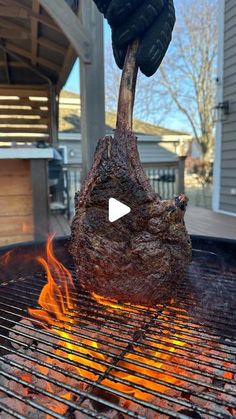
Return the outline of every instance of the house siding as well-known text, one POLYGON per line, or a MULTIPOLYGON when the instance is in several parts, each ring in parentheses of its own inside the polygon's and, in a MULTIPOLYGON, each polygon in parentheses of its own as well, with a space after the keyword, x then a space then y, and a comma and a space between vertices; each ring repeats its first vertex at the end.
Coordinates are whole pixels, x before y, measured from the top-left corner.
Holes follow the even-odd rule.
POLYGON ((223 101, 229 101, 230 113, 222 123, 222 136, 221 159, 221 172, 220 195, 220 210, 236 214, 236 0, 225 0, 224 17, 224 57, 223 80, 223 101))
MULTIPOLYGON (((175 150, 175 143, 168 142, 163 141, 159 142, 161 139, 150 139, 148 140, 147 136, 142 136, 140 135, 138 139, 138 149, 140 157, 142 164, 146 165, 150 165, 154 167, 161 164, 159 163, 167 163, 175 165, 178 161, 178 157, 175 150)), ((59 132, 59 145, 65 147, 66 147, 67 160, 68 164, 77 165, 82 165, 82 156, 81 137, 80 133, 75 134, 67 133, 69 134, 63 133, 62 136, 59 132), (72 156, 71 151, 73 151, 72 156)))

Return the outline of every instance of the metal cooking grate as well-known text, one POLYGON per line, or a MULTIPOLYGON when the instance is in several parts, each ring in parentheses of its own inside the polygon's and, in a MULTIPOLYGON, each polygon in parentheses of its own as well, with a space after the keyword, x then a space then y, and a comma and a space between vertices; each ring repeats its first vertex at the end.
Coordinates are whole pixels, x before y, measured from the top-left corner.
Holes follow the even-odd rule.
MULTIPOLYGON (((73 297, 78 303, 78 310, 74 313, 77 326, 69 336, 55 337, 55 333, 47 329, 41 329, 39 334, 31 340, 24 342, 18 350, 12 346, 25 338, 29 338, 35 330, 34 326, 26 325, 18 332, 18 336, 9 334, 9 329, 20 322, 23 317, 27 317, 27 308, 35 304, 45 282, 45 277, 41 274, 0 284, 0 367, 4 365, 0 371, 0 417, 5 418, 7 414, 17 418, 41 417, 54 418, 74 417, 119 418, 164 418, 175 417, 184 419, 188 417, 203 418, 229 418, 236 415, 236 308, 235 295, 236 287, 235 274, 224 271, 221 266, 200 266, 199 261, 193 263, 185 281, 177 291, 175 299, 167 306, 158 306, 152 310, 126 305, 110 309, 99 304, 91 298, 87 292, 79 290, 73 297), (85 365, 73 359, 81 346, 84 352, 79 354, 85 365), (69 400, 64 400, 61 391, 71 392, 74 397, 69 400), (30 393, 26 395, 17 390, 17 386, 30 389, 30 393), (97 378, 81 377, 81 372, 95 374, 97 378), (90 340, 94 341, 93 352, 96 357, 89 355, 91 348, 90 340), (47 400, 46 404, 40 402, 37 393, 47 400), (29 373, 39 381, 27 379, 29 373), (39 365, 37 369, 30 367, 31 363, 39 365), (71 385, 71 380, 77 381, 79 385, 71 385), (7 370, 6 365, 14 367, 14 370, 7 370), (90 366, 90 360, 96 361, 95 365, 90 366), (13 382, 12 386, 6 384, 6 380, 13 382), (10 396, 12 401, 10 405, 6 401, 10 396), (112 381, 114 385, 110 388, 108 380, 112 381), (76 343, 76 347, 71 348, 70 344, 76 343), (22 403, 18 409, 17 400, 22 403), (134 389, 126 392, 127 387, 134 389), (62 411, 57 409, 63 404, 62 411), (137 382, 132 382, 135 375, 137 382), (79 366, 80 370, 74 370, 79 366)), ((71 324, 69 315, 62 325, 53 328, 66 332, 71 324)))

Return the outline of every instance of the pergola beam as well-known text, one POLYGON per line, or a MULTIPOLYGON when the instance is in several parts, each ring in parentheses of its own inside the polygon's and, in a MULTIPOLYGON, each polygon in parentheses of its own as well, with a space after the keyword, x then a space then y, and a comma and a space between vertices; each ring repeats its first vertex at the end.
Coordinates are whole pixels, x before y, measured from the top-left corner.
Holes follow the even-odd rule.
MULTIPOLYGON (((10 62, 8 61, 9 66, 14 67, 25 67, 26 65, 25 63, 14 61, 10 61, 10 62)), ((2 61, 1 59, 0 64, 1 68, 3 66, 5 66, 5 61, 2 61)))
POLYGON ((16 31, 24 33, 25 35, 29 37, 29 30, 20 25, 13 22, 4 18, 0 18, 0 26, 6 29, 11 32, 16 31))
POLYGON ((14 0, 1 0, 0 3, 7 6, 14 7, 18 7, 23 6, 21 7, 25 8, 28 6, 23 5, 21 1, 21 0, 20 1, 14 0))
POLYGON ((36 60, 38 64, 47 68, 57 73, 59 73, 61 67, 53 62, 48 60, 49 59, 46 59, 42 57, 37 57, 36 60))
POLYGON ((49 16, 45 16, 38 13, 28 7, 27 6, 18 4, 17 6, 8 6, 6 2, 6 7, 5 5, 0 7, 0 17, 5 17, 16 18, 25 19, 34 18, 38 20, 41 23, 46 25, 54 30, 60 30, 57 25, 56 26, 54 22, 49 16))
POLYGON ((8 84, 10 84, 10 73, 8 60, 8 56, 6 51, 3 51, 4 56, 5 60, 5 64, 6 76, 8 84))
POLYGON ((1 6, 0 11, 0 15, 1 17, 5 17, 18 18, 27 19, 29 16, 28 10, 25 8, 20 6, 17 7, 1 6))
POLYGON ((64 0, 57 0, 55 3, 50 0, 39 0, 41 5, 61 29, 70 42, 73 47, 80 58, 84 63, 91 63, 91 45, 90 28, 85 29, 78 17, 75 14, 64 0))
POLYGON ((32 12, 29 12, 30 17, 34 17, 41 23, 49 27, 54 30, 58 31, 59 32, 61 31, 59 27, 58 26, 54 24, 53 20, 48 16, 46 16, 32 12))
POLYGON ((68 48, 66 48, 63 46, 62 46, 55 42, 43 37, 39 37, 37 41, 39 45, 40 45, 48 49, 56 52, 64 56, 68 53, 67 52, 68 48))
POLYGON ((68 78, 72 66, 71 63, 73 63, 75 58, 76 58, 76 54, 74 50, 70 45, 65 56, 64 63, 59 75, 59 77, 57 85, 57 92, 59 92, 62 87, 63 82, 68 78))
MULTIPOLYGON (((31 63, 35 65, 37 61, 38 43, 37 44, 38 32, 38 21, 35 17, 31 17, 31 63)), ((40 9, 40 5, 38 1, 39 0, 33 0, 32 3, 32 10, 35 14, 39 14, 40 9)))
MULTIPOLYGON (((6 48, 8 53, 10 54, 12 52, 17 54, 22 57, 26 58, 30 60, 31 58, 31 52, 15 45, 10 43, 11 42, 6 42, 5 45, 6 48)), ((60 69, 60 67, 56 64, 51 61, 48 60, 41 57, 36 57, 36 62, 49 69, 57 73, 59 73, 60 69)))
POLYGON ((27 33, 23 30, 16 30, 12 31, 8 29, 1 29, 0 27, 0 38, 5 39, 20 39, 22 40, 29 39, 29 33, 27 33))

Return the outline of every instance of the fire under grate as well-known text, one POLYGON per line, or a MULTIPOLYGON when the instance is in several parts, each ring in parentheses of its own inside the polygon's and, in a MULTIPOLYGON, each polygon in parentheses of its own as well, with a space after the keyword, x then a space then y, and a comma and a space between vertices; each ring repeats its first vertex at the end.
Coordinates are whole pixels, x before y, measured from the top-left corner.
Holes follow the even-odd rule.
MULTIPOLYGON (((199 259, 192 264, 185 280, 168 306, 160 306, 150 309, 125 304, 103 305, 95 300, 86 292, 78 288, 72 296, 77 305, 76 310, 61 321, 54 324, 53 329, 38 327, 28 314, 28 307, 37 307, 37 299, 46 281, 44 273, 0 283, 0 418, 84 418, 88 417, 105 418, 209 418, 231 418, 236 416, 236 283, 235 272, 228 271, 218 264, 200 264, 199 259)), ((73 279, 76 272, 71 268, 73 279)))

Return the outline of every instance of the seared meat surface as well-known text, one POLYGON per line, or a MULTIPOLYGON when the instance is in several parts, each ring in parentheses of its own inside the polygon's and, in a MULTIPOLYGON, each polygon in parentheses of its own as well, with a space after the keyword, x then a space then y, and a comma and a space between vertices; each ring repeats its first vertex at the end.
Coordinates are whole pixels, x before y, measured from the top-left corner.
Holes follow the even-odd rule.
POLYGON ((108 136, 99 141, 91 170, 82 186, 80 194, 76 196, 75 206, 77 211, 72 224, 71 250, 77 270, 78 278, 82 286, 89 290, 108 298, 148 306, 163 303, 172 297, 178 284, 184 276, 184 272, 191 258, 191 243, 184 224, 184 215, 187 199, 183 194, 173 200, 163 201, 152 189, 142 167, 137 148, 137 140, 132 131, 132 118, 137 70, 136 56, 138 45, 137 39, 128 49, 121 80, 117 117, 117 127, 114 138, 108 136), (113 223, 108 221, 108 204, 110 198, 114 198, 131 207, 131 212, 113 223))
POLYGON ((141 165, 137 148, 137 141, 133 132, 125 130, 116 130, 114 138, 107 136, 98 142, 93 165, 82 187, 80 194, 76 196, 76 213, 72 225, 71 250, 77 269, 78 278, 82 286, 92 292, 120 301, 149 306, 165 302, 172 297, 179 282, 183 279, 185 271, 191 258, 191 243, 184 224, 184 214, 188 199, 182 194, 171 200, 162 200, 152 189, 141 165), (119 200, 131 208, 131 213, 111 224, 108 219, 108 202, 111 197, 119 200))

